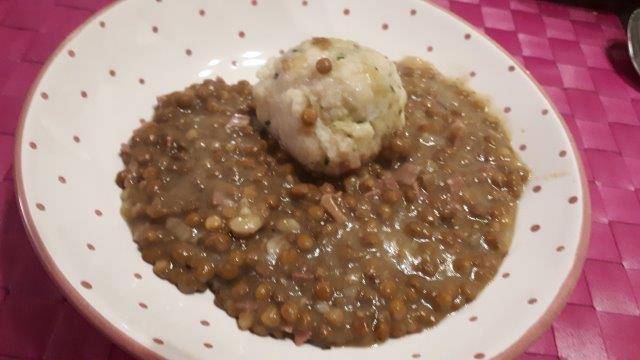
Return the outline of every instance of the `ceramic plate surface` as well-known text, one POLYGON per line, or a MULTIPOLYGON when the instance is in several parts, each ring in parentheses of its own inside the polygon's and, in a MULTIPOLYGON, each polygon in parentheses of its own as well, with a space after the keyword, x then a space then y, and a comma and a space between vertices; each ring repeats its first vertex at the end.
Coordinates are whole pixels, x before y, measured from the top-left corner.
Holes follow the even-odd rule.
POLYGON ((34 244, 50 273, 87 317, 120 344, 141 357, 194 358, 318 359, 322 358, 347 359, 363 356, 372 359, 474 359, 515 356, 542 332, 560 310, 577 279, 585 253, 588 231, 588 200, 576 150, 557 111, 525 71, 500 48, 459 19, 432 4, 416 0, 373 1, 367 0, 300 1, 296 0, 132 0, 119 2, 94 17, 66 41, 44 70, 25 106, 16 149, 16 178, 23 215, 34 244), (429 60, 445 75, 468 79, 469 86, 488 97, 503 116, 512 137, 513 146, 533 173, 519 206, 513 244, 496 277, 476 300, 429 330, 369 348, 339 348, 326 351, 309 345, 295 347, 292 342, 260 337, 238 330, 234 320, 213 305, 212 293, 184 296, 172 285, 155 277, 150 266, 143 262, 120 215, 120 191, 113 178, 123 166, 117 152, 143 118, 149 120, 157 96, 218 75, 230 83, 244 78, 254 83, 256 70, 271 57, 307 38, 320 35, 347 38, 375 48, 395 60, 411 54, 429 60))

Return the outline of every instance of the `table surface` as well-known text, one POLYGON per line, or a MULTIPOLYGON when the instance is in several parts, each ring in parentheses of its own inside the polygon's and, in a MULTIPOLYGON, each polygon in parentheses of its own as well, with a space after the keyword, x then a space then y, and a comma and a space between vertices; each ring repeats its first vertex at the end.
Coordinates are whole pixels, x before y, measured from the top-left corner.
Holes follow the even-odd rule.
MULTIPOLYGON (((535 0, 434 0, 440 5, 458 14, 493 38, 520 61, 544 87, 564 117, 580 150, 586 171, 592 202, 592 229, 590 247, 583 272, 567 305, 551 327, 522 355, 522 359, 637 359, 640 340, 640 78, 635 73, 626 53, 624 29, 615 15, 535 0)), ((112 0, 0 0, 0 358, 97 359, 127 359, 131 358, 86 321, 65 299, 43 269, 31 247, 20 218, 15 197, 12 165, 14 137, 22 104, 31 85, 44 63, 63 39, 93 13, 112 0)))

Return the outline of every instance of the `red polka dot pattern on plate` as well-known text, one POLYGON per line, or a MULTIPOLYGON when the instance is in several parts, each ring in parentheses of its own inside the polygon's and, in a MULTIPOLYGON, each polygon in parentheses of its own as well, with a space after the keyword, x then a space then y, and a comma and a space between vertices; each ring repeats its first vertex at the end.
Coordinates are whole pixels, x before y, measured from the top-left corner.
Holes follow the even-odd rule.
POLYGON ((384 30, 388 30, 389 29, 389 25, 387 23, 383 23, 382 25, 382 29, 384 30))
POLYGON ((576 196, 571 196, 568 200, 568 201, 570 204, 574 204, 578 201, 578 197, 576 196))
POLYGON ((533 305, 533 304, 537 303, 538 300, 535 298, 531 298, 527 300, 527 302, 529 305, 533 305))
POLYGON ((63 176, 58 176, 58 181, 62 184, 66 184, 66 178, 63 176))
POLYGON ((350 11, 351 12, 349 8, 345 8, 344 10, 343 8, 343 15, 347 16, 350 15, 350 11))
POLYGON ((561 252, 565 250, 565 247, 563 246, 558 246, 556 249, 557 252, 561 252))
POLYGON ((83 90, 80 92, 81 97, 83 98, 87 98, 88 96, 87 92, 83 90))
POLYGON ((139 77, 138 82, 140 85, 144 85, 146 82, 144 78, 140 78, 139 77))
POLYGON ((550 112, 546 109, 543 109, 541 112, 542 115, 546 115, 550 112))
POLYGON ((474 71, 472 71, 469 73, 470 77, 474 77, 478 74, 474 71))
POLYGON ((478 320, 478 317, 476 316, 471 316, 469 319, 470 322, 474 322, 478 320))
POLYGON ((302 6, 307 6, 308 5, 308 1, 304 0, 303 2, 302 0, 302 6))
POLYGON ((561 150, 563 151, 560 151, 558 155, 560 156, 558 157, 564 157, 568 154, 567 153, 565 150, 561 150))
POLYGON ((101 28, 105 28, 106 27, 106 23, 104 21, 100 21, 99 24, 99 25, 101 28))
POLYGON ((427 52, 431 52, 435 49, 434 48, 433 46, 427 46, 427 52))
POLYGON ((153 342, 159 345, 164 345, 164 341, 162 339, 156 338, 151 339, 153 340, 153 342))
POLYGON ((198 12, 198 13, 200 16, 204 16, 206 15, 206 11, 204 9, 200 9, 198 12))
POLYGON ((533 190, 534 193, 537 193, 541 191, 542 187, 539 185, 535 185, 537 186, 534 186, 532 190, 533 190))
POLYGON ((519 148, 521 151, 525 151, 527 148, 526 144, 521 144, 519 147, 519 148))
POLYGON ((505 113, 509 113, 511 112, 511 108, 508 106, 504 108, 503 111, 505 113))
POLYGON ((464 33, 464 38, 465 40, 469 40, 471 39, 471 35, 470 33, 466 33, 465 35, 464 33))
POLYGON ((187 56, 191 56, 193 53, 191 49, 187 49, 186 48, 185 53, 187 56))
POLYGON ((138 273, 135 273, 133 274, 135 278, 139 280, 142 279, 142 275, 138 273))
POLYGON ((206 326, 210 326, 210 325, 209 321, 205 320, 201 320, 200 323, 201 325, 206 326))
POLYGON ((35 205, 37 209, 41 211, 45 211, 46 209, 46 207, 41 203, 36 203, 36 205, 35 205))
POLYGON ((413 16, 415 16, 417 14, 417 10, 415 9, 411 9, 410 11, 410 15, 413 16))
POLYGON ((76 54, 74 50, 68 50, 67 54, 68 54, 69 57, 73 58, 77 55, 76 54))
POLYGON ((535 224, 531 226, 530 229, 531 232, 536 232, 540 230, 541 226, 537 224, 535 224))
POLYGON ((157 26, 152 26, 152 32, 154 33, 158 33, 159 29, 157 26))
POLYGON ((258 3, 257 0, 252 0, 251 3, 252 6, 257 6, 258 3))
POLYGON ((514 72, 515 70, 515 66, 511 65, 509 66, 508 67, 508 71, 510 72, 514 72))
POLYGON ((37 148, 37 144, 34 141, 30 141, 29 143, 29 147, 34 150, 38 149, 37 148))
POLYGON ((483 359, 485 358, 485 354, 483 353, 477 353, 475 354, 474 355, 474 359, 483 359))
POLYGON ((238 32, 238 36, 241 38, 245 38, 246 34, 245 32, 241 30, 241 31, 238 32))
POLYGON ((103 216, 103 214, 101 210, 97 209, 94 210, 95 215, 99 217, 103 216))
POLYGON ((510 273, 509 272, 505 272, 501 275, 503 279, 504 277, 505 279, 510 277, 510 273))
POLYGON ((148 309, 147 303, 146 305, 144 302, 139 302, 138 304, 140 308, 144 309, 148 309))
POLYGON ((73 135, 73 141, 77 143, 79 143, 81 141, 78 135, 73 135))
POLYGON ((95 251, 95 246, 93 244, 89 243, 86 244, 87 249, 92 250, 90 251, 95 251))
POLYGON ((413 353, 411 357, 414 359, 417 359, 421 357, 421 354, 417 353, 413 353))
POLYGON ((42 99, 47 100, 49 99, 49 95, 45 92, 41 92, 40 96, 41 96, 42 99))
POLYGON ((92 284, 87 281, 84 280, 80 282, 81 286, 86 289, 90 289, 89 290, 93 288, 92 284))
POLYGON ((214 346, 211 343, 205 342, 204 341, 203 346, 209 349, 210 349, 214 346))

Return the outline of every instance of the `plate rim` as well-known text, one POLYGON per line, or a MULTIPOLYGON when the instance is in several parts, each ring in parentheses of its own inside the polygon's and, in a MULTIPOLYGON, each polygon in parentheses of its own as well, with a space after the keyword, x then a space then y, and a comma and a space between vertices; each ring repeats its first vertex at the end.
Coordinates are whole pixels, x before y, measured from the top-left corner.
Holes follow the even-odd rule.
MULTIPOLYGON (((146 359, 166 359, 146 345, 136 340, 102 315, 80 292, 76 290, 51 256, 36 227, 27 204, 26 193, 22 173, 22 145, 25 121, 37 88, 54 61, 70 42, 86 28, 93 21, 127 0, 116 0, 98 10, 68 35, 49 56, 32 83, 23 103, 14 138, 14 166, 13 173, 15 181, 14 188, 21 218, 31 244, 41 263, 69 303, 91 323, 110 339, 133 356, 146 359)), ((517 69, 521 70, 550 105, 550 110, 557 116, 568 139, 576 159, 580 179, 582 204, 582 222, 579 235, 579 240, 571 268, 551 302, 541 315, 520 337, 497 355, 493 359, 512 359, 522 354, 531 343, 549 327, 562 310, 577 283, 585 261, 590 240, 591 220, 591 203, 589 189, 581 156, 573 136, 564 118, 544 89, 523 65, 498 43, 465 19, 446 8, 429 0, 419 0, 425 5, 442 12, 468 27, 473 32, 486 40, 505 56, 509 58, 517 69)))

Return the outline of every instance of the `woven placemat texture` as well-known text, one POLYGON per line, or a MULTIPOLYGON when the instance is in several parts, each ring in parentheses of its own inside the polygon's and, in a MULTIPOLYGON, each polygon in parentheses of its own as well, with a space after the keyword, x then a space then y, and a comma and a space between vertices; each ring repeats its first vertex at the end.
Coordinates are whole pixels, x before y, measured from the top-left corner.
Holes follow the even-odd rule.
MULTIPOLYGON (((563 115, 580 149, 587 175, 592 202, 592 232, 588 258, 578 284, 566 307, 550 329, 526 351, 521 359, 640 359, 640 331, 640 78, 635 74, 626 54, 624 30, 616 16, 547 2, 530 0, 435 0, 438 4, 455 12, 492 37, 520 61, 543 86, 563 115)), ((63 297, 55 284, 50 280, 33 251, 20 219, 15 198, 12 165, 14 135, 21 107, 29 88, 46 60, 62 40, 93 13, 112 0, 0 0, 0 333, 0 358, 95 359, 129 359, 128 355, 87 322, 63 297)))

